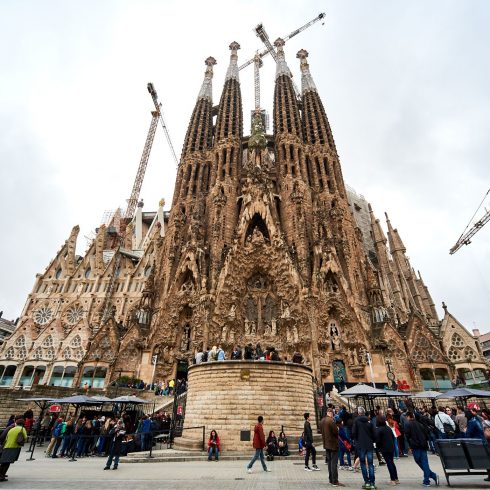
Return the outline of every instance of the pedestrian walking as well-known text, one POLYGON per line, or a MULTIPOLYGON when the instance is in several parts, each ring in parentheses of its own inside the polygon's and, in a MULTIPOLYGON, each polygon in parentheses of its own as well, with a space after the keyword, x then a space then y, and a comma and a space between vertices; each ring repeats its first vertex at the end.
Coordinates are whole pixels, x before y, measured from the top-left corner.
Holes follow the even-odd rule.
POLYGON ((360 461, 361 470, 364 481, 362 488, 365 489, 376 490, 373 458, 375 435, 374 428, 366 416, 364 407, 360 406, 357 409, 358 415, 353 425, 352 434, 360 461))
POLYGON ((109 470, 114 460, 113 470, 117 470, 123 442, 126 436, 126 430, 123 422, 120 418, 115 426, 109 433, 112 439, 112 442, 108 459, 104 468, 104 470, 109 470))
POLYGON ((320 471, 316 463, 316 448, 314 447, 313 434, 309 420, 310 415, 307 411, 304 415, 305 422, 304 423, 304 440, 306 452, 305 455, 305 471, 320 471), (310 454, 312 459, 312 467, 310 468, 309 464, 310 454))
POLYGON ((1 435, 5 437, 5 441, 0 458, 0 481, 5 481, 8 479, 7 472, 11 464, 18 460, 22 447, 27 439, 27 433, 24 427, 24 418, 17 418, 15 421, 15 426, 3 432, 6 433, 1 435))
POLYGON ((252 474, 252 467, 256 460, 260 458, 261 463, 264 471, 268 472, 272 471, 266 466, 263 450, 266 445, 265 435, 263 427, 263 417, 259 415, 258 422, 254 427, 253 446, 255 450, 255 454, 247 466, 247 472, 252 474))
POLYGON ((427 454, 428 440, 429 435, 426 427, 414 418, 413 412, 407 412, 406 436, 415 461, 422 470, 424 475, 423 480, 423 486, 428 487, 430 486, 430 479, 434 480, 436 486, 439 486, 439 476, 431 470, 429 466, 427 454))
POLYGON ((397 440, 393 437, 393 433, 391 427, 387 425, 387 419, 383 416, 377 416, 376 443, 376 447, 380 450, 388 469, 390 477, 390 484, 393 486, 399 483, 397 472, 397 469, 394 462, 394 456, 396 453, 396 448, 397 440))
POLYGON ((320 426, 323 442, 323 446, 325 449, 325 462, 328 466, 329 480, 332 486, 346 486, 338 481, 338 444, 339 430, 337 425, 334 420, 334 414, 332 409, 328 409, 325 416, 321 419, 320 426))

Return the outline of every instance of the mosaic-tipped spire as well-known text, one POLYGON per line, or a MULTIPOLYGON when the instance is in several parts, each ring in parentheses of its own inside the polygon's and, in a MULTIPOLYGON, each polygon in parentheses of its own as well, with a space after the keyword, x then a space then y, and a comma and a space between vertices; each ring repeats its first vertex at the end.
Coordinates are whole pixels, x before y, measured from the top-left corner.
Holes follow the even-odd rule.
POLYGON ((282 38, 278 38, 274 43, 277 49, 276 72, 276 79, 282 75, 286 75, 290 77, 291 75, 289 68, 285 60, 285 55, 283 47, 285 42, 282 38))
POLYGON ((205 61, 206 67, 205 76, 198 96, 198 100, 201 99, 206 99, 212 102, 212 86, 213 70, 213 66, 217 63, 215 58, 209 56, 205 61))
POLYGON ((305 92, 310 91, 317 92, 317 90, 309 69, 309 65, 307 61, 308 53, 305 49, 301 49, 296 56, 300 60, 301 78, 302 90, 302 94, 305 94, 305 92))
POLYGON ((229 49, 231 50, 230 63, 226 74, 225 81, 231 79, 235 79, 239 82, 239 71, 237 61, 238 57, 237 52, 240 47, 239 43, 235 41, 229 45, 229 49))

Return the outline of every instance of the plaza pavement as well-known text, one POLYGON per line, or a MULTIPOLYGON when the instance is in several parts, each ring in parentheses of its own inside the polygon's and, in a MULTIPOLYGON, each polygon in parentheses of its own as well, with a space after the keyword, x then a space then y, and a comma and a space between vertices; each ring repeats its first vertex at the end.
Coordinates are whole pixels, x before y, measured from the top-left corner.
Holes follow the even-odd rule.
MULTIPOLYGON (((312 490, 333 488, 328 484, 328 473, 322 459, 319 459, 320 472, 305 472, 303 463, 298 460, 285 460, 268 463, 272 471, 268 473, 263 472, 259 461, 254 465, 252 474, 247 474, 245 467, 247 462, 243 460, 212 462, 203 461, 136 463, 121 463, 118 470, 103 471, 105 458, 83 458, 75 462, 70 462, 65 459, 55 459, 45 458, 41 448, 35 452, 36 461, 26 461, 27 453, 23 451, 18 462, 12 465, 8 471, 9 482, 0 482, 0 489, 87 489, 94 490, 117 489, 138 489, 151 490, 155 489, 230 490, 312 490)), ((382 489, 395 488, 402 490, 422 488, 421 470, 415 464, 412 457, 400 459, 397 463, 401 484, 394 488, 388 485, 388 472, 385 466, 376 469, 377 488, 382 489)), ((490 488, 490 484, 483 481, 484 476, 452 477, 451 487, 470 489, 490 488)), ((341 470, 338 477, 347 487, 360 489, 362 484, 361 474, 341 470)), ((438 457, 429 455, 429 461, 432 469, 440 475, 441 488, 446 487, 446 483, 438 457)))

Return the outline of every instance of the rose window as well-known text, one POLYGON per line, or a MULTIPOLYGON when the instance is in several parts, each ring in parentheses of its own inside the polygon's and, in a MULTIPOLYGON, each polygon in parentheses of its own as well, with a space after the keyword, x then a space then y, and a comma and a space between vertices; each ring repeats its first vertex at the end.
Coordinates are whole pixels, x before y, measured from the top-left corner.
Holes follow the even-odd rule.
POLYGON ((451 342, 452 346, 457 347, 462 347, 464 346, 464 342, 461 336, 455 333, 452 337, 451 340, 451 342))
POLYGON ((450 348, 448 352, 448 356, 452 361, 456 361, 461 359, 460 351, 454 347, 450 347, 450 348))
POLYGON ((50 308, 46 306, 42 307, 34 313, 34 319, 37 324, 42 325, 46 324, 47 323, 51 320, 53 315, 52 312, 51 308, 50 308))
POLYGON ((84 311, 82 306, 81 305, 77 305, 70 308, 67 313, 67 322, 72 325, 77 323, 83 316, 84 311))
POLYGON ((464 351, 464 355, 465 359, 475 360, 477 356, 473 349, 469 348, 471 347, 466 347, 464 351))
POLYGON ((72 348, 73 347, 76 348, 81 346, 81 339, 79 335, 76 335, 73 339, 70 344, 72 348))
POLYGON ((16 340, 15 345, 17 347, 24 347, 25 345, 25 337, 23 336, 21 336, 16 340))
POLYGON ((44 346, 42 347, 52 347, 53 345, 53 339, 51 335, 49 335, 44 341, 42 345, 44 346))

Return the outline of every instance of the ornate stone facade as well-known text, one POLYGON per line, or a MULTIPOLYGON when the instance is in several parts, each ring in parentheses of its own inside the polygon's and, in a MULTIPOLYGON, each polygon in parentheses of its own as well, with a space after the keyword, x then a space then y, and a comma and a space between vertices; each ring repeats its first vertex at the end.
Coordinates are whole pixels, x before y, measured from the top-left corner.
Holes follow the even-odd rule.
POLYGON ((163 202, 156 213, 143 213, 141 207, 128 227, 124 246, 118 252, 120 219, 101 227, 84 257, 75 256, 77 226, 45 272, 38 276, 16 330, 0 351, 0 384, 39 383, 79 385, 87 381, 97 387, 121 375, 152 380, 152 355, 157 355, 156 380, 184 375, 196 349, 219 344, 229 353, 234 344, 274 345, 283 359, 291 359, 294 352, 301 352, 318 383, 370 381, 367 359, 372 359, 375 382, 384 383, 395 377, 419 389, 433 382, 422 375, 424 369, 445 380, 454 376, 456 350, 467 359, 472 348, 472 370, 486 367, 473 338, 467 332, 449 337, 420 274, 415 275, 398 232, 387 218, 388 239, 371 209, 349 200, 335 143, 326 112, 310 73, 305 49, 298 52, 302 77, 302 96, 297 98, 284 56, 284 41, 276 40, 278 58, 274 92, 274 134, 265 134, 259 114, 254 118, 251 135, 244 138, 240 82, 237 67, 238 42, 230 44, 231 60, 218 107, 212 105, 213 57, 207 58, 205 76, 185 138, 170 214, 163 214, 163 202), (107 289, 113 275, 116 286, 109 302, 114 306, 108 318, 102 312, 107 289), (123 256, 116 271, 115 253, 123 256))

